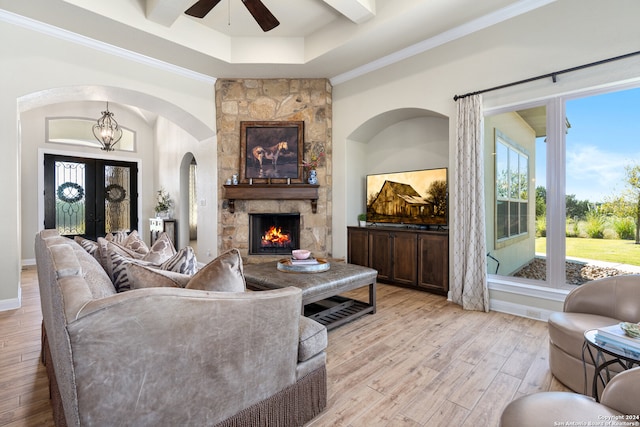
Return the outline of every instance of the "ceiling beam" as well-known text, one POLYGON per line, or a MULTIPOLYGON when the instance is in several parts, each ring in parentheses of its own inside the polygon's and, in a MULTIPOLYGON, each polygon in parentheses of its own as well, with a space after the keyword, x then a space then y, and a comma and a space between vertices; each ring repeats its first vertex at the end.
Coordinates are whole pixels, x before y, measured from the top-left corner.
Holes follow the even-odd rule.
POLYGON ((156 0, 146 0, 146 15, 147 19, 162 25, 169 27, 196 1, 194 0, 174 0, 170 1, 156 0))
POLYGON ((375 15, 375 0, 322 0, 327 4, 342 14, 356 24, 360 24, 374 17, 375 15))

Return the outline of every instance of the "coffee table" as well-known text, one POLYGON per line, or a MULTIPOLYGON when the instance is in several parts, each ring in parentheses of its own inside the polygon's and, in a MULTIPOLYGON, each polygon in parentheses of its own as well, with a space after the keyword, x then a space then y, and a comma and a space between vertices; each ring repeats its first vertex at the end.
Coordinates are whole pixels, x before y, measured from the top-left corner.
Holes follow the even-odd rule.
POLYGON ((330 270, 314 273, 299 273, 279 271, 277 267, 277 262, 266 262, 268 263, 244 264, 244 273, 247 287, 252 290, 269 290, 294 286, 302 289, 302 312, 305 316, 313 319, 326 326, 330 330, 365 314, 376 312, 376 290, 377 270, 357 265, 340 262, 330 262, 330 270), (369 286, 369 302, 364 302, 338 295, 365 286, 369 286))

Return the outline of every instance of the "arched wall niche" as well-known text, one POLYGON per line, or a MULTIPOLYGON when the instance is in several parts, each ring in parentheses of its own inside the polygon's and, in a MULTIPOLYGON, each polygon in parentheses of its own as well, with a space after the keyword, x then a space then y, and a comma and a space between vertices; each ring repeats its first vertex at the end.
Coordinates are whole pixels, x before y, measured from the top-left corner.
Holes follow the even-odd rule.
POLYGON ((449 167, 449 117, 430 110, 418 108, 402 108, 388 111, 370 118, 357 127, 348 137, 346 147, 347 168, 345 181, 346 189, 346 222, 348 226, 357 225, 357 215, 365 211, 366 203, 365 191, 366 175, 371 174, 445 167, 449 167))

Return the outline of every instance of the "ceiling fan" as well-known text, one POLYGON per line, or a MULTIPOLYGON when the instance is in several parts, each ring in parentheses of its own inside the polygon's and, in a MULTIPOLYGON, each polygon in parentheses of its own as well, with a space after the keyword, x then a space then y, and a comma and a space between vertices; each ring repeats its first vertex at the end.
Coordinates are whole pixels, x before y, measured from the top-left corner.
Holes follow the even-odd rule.
MULTIPOLYGON (((242 0, 242 2, 262 29, 265 32, 269 31, 281 24, 260 0, 242 0)), ((186 14, 198 18, 203 18, 222 0, 199 0, 185 11, 186 14)))

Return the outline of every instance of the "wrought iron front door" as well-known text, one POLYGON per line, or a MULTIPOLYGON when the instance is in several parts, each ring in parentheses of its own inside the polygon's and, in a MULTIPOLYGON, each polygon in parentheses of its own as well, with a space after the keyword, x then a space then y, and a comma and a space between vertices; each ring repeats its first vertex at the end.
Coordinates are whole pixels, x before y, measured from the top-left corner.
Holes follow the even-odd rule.
POLYGON ((72 236, 79 235, 92 239, 119 231, 128 231, 137 228, 137 163, 46 154, 44 161, 44 174, 45 228, 56 228, 61 235, 72 236))

